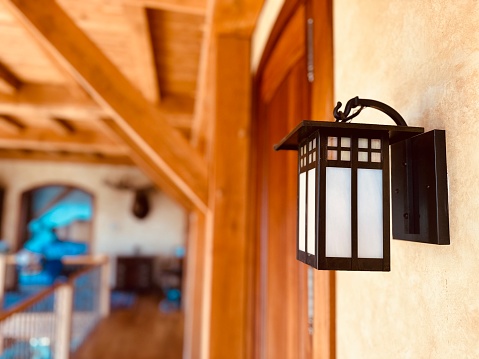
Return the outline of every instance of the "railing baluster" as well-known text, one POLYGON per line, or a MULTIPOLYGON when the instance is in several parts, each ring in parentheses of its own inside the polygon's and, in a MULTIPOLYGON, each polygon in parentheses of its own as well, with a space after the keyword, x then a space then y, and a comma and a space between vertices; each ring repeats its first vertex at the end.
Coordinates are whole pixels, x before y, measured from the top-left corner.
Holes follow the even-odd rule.
POLYGON ((69 358, 72 323, 72 311, 73 289, 72 284, 68 283, 59 287, 56 291, 55 305, 56 325, 56 332, 55 355, 55 359, 67 359, 69 358))
POLYGON ((110 313, 110 277, 111 265, 108 257, 106 257, 103 264, 100 268, 100 276, 98 285, 99 287, 98 289, 100 293, 99 298, 99 309, 98 307, 101 317, 103 318, 107 317, 110 313))
MULTIPOLYGON (((68 359, 71 352, 75 352, 89 333, 101 319, 109 314, 109 263, 106 257, 90 258, 87 266, 70 277, 66 283, 56 284, 35 294, 12 307, 0 312, 0 358, 31 358, 34 352, 44 353, 53 350, 53 359, 68 359)), ((0 292, 4 289, 4 277, 2 273, 2 260, 0 256, 0 292)), ((11 258, 7 258, 7 264, 14 264, 11 258)))

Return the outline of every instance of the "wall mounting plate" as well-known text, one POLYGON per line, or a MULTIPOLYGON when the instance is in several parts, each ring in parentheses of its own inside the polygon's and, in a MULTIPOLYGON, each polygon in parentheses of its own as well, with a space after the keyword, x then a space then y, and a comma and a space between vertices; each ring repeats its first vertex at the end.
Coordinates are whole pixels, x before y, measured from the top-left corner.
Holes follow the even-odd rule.
POLYGON ((450 245, 448 206, 448 193, 445 130, 434 130, 391 145, 391 180, 392 220, 393 238, 403 240, 442 245, 450 245))

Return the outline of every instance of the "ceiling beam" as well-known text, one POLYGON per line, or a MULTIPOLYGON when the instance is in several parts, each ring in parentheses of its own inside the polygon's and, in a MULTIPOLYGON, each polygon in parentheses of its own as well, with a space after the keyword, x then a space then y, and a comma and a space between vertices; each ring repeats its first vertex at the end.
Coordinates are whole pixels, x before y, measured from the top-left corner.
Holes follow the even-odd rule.
POLYGON ((205 123, 208 119, 205 109, 209 97, 210 101, 214 96, 207 96, 207 94, 215 93, 208 76, 211 69, 214 68, 215 51, 214 44, 213 19, 215 4, 215 0, 207 0, 207 7, 205 15, 205 24, 200 53, 196 90, 196 100, 192 125, 191 143, 196 148, 198 148, 200 143, 202 133, 205 123))
POLYGON ((58 118, 54 117, 55 118, 50 118, 50 122, 53 126, 53 129, 59 133, 60 134, 66 136, 74 134, 76 131, 75 126, 68 120, 62 118, 58 118))
POLYGON ((171 11, 190 14, 201 15, 205 14, 206 4, 207 0, 123 0, 123 4, 127 5, 140 6, 160 10, 171 11))
POLYGON ((24 83, 16 93, 12 94, 4 94, 0 93, 0 113, 2 113, 30 118, 39 116, 46 117, 54 117, 83 120, 92 119, 96 119, 105 115, 105 111, 98 106, 92 99, 85 95, 80 95, 80 92, 65 86, 55 85, 24 83))
POLYGON ((150 30, 146 8, 136 5, 130 5, 128 4, 124 6, 124 13, 129 22, 131 29, 130 33, 132 48, 132 55, 135 59, 137 74, 137 78, 138 86, 143 95, 152 103, 158 103, 160 96, 160 92, 152 43, 151 40, 150 30))
POLYGON ((31 150, 4 149, 0 149, 0 159, 9 160, 19 160, 38 161, 79 163, 98 164, 127 165, 133 165, 133 163, 129 156, 125 155, 107 156, 96 153, 73 153, 64 151, 50 152, 43 152, 31 150))
POLYGON ((11 94, 15 93, 22 85, 22 81, 4 64, 0 62, 0 92, 4 93, 11 94))
POLYGON ((142 156, 141 149, 115 121, 105 118, 102 121, 105 126, 119 139, 124 141, 129 146, 130 152, 129 154, 134 163, 160 188, 188 210, 194 210, 195 204, 183 192, 179 191, 176 185, 168 178, 163 175, 153 161, 146 157, 142 156))
POLYGON ((126 155, 128 150, 125 146, 119 145, 111 140, 106 136, 101 135, 97 132, 91 131, 85 131, 77 132, 73 135, 65 136, 60 135, 54 131, 36 128, 27 127, 19 134, 0 134, 0 148, 5 149, 13 149, 34 150, 52 152, 61 151, 79 153, 100 153, 106 155, 126 155))
POLYGON ((3 132, 16 135, 21 133, 25 128, 26 126, 19 120, 12 116, 3 114, 0 114, 0 133, 3 132))
MULTIPOLYGON (((29 118, 41 117, 60 118, 71 120, 90 120, 95 121, 101 118, 109 115, 109 113, 99 106, 94 100, 75 89, 66 86, 43 84, 26 83, 14 94, 2 94, 0 91, 0 114, 29 118)), ((187 98, 170 96, 162 100, 160 111, 169 124, 176 128, 182 129, 191 127, 194 100, 187 98)))
POLYGON ((3 0, 38 41, 61 60, 94 99, 112 112, 112 117, 127 136, 138 148, 137 152, 142 159, 153 163, 158 173, 184 194, 201 210, 206 211, 208 198, 207 177, 207 167, 204 160, 180 133, 169 125, 162 116, 158 109, 142 96, 133 85, 107 57, 73 21, 54 0, 3 0))

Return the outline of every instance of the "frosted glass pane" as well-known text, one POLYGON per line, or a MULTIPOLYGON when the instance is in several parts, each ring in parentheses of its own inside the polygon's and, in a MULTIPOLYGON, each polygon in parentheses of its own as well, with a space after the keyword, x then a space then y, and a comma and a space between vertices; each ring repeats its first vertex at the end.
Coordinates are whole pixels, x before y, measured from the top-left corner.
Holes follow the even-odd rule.
POLYGON ((382 170, 372 169, 358 169, 358 258, 383 258, 383 223, 382 170))
POLYGON ((358 148, 368 148, 368 139, 366 138, 359 138, 358 141, 358 148))
POLYGON ((308 200, 307 209, 308 207, 307 218, 308 223, 307 238, 308 243, 307 246, 307 252, 310 254, 315 255, 316 244, 316 224, 315 226, 316 218, 316 168, 308 171, 308 200))
POLYGON ((381 149, 381 140, 379 139, 372 139, 371 142, 371 148, 374 149, 381 149))
POLYGON ((337 151, 335 150, 328 150, 327 153, 327 159, 330 160, 337 160, 337 151))
POLYGON ((381 153, 373 152, 371 154, 371 162, 380 163, 381 161, 381 153))
POLYGON ((338 138, 336 137, 328 137, 328 143, 327 145, 331 147, 337 147, 338 145, 338 138))
POLYGON ((351 243, 351 169, 347 168, 342 168, 328 167, 326 170, 326 257, 345 257, 349 258, 352 256, 351 243))
POLYGON ((350 151, 341 151, 341 160, 344 161, 350 161, 350 151))
POLYGON ((300 251, 305 251, 305 245, 306 237, 305 233, 306 225, 306 217, 305 219, 306 211, 306 172, 300 174, 299 179, 299 203, 298 234, 298 247, 300 251))
POLYGON ((349 138, 344 137, 342 138, 341 139, 341 147, 350 147, 350 145, 351 139, 349 138))
POLYGON ((368 152, 359 151, 358 154, 358 161, 361 162, 368 162, 368 152))

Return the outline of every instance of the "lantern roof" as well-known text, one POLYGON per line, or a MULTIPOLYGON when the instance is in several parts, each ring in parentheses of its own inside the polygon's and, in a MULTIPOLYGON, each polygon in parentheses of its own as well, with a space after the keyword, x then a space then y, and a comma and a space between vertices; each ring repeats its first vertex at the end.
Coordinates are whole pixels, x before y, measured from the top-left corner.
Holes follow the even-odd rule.
POLYGON ((368 137, 377 136, 383 133, 389 133, 389 143, 392 144, 408 139, 424 132, 424 128, 420 127, 370 124, 321 121, 304 120, 300 123, 285 137, 277 144, 274 147, 275 150, 297 150, 300 142, 318 130, 322 130, 329 135, 344 136, 352 135, 368 137))

